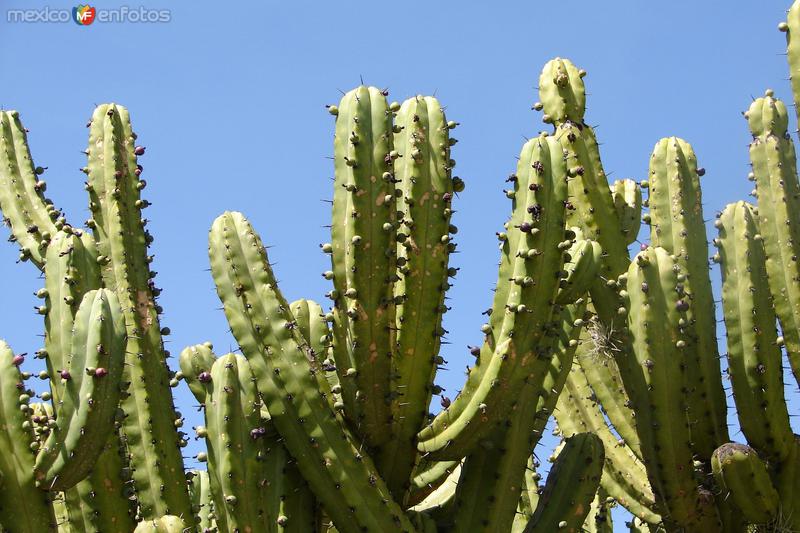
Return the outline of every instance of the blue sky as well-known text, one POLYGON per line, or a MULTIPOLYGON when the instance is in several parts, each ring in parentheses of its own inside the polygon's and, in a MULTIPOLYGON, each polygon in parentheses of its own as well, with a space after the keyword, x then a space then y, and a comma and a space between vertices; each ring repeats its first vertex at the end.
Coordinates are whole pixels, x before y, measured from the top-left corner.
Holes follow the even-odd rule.
MULTIPOLYGON (((455 131, 457 170, 468 186, 456 201, 460 272, 449 294, 453 308, 444 325, 451 333, 443 354, 451 366, 438 380, 452 396, 463 382, 468 356, 464 345, 480 341, 481 311, 490 304, 498 257, 495 236, 510 209, 502 189, 524 139, 548 128, 532 110, 540 68, 554 56, 568 57, 588 72, 588 123, 596 125, 606 171, 614 178, 644 178, 652 145, 662 136, 679 135, 692 143, 707 173, 702 180, 707 219, 730 201, 748 198, 747 127, 740 113, 768 87, 789 101, 784 36, 775 29, 790 1, 735 2, 682 0, 670 2, 425 2, 381 3, 360 1, 259 3, 147 2, 147 8, 171 10, 168 24, 100 23, 82 27, 74 23, 8 23, 6 9, 30 7, 32 3, 0 0, 0 107, 19 110, 28 129, 35 163, 47 167, 48 193, 76 224, 88 217, 80 172, 87 135, 84 125, 95 104, 112 101, 128 106, 140 141, 149 149, 141 161, 145 168, 155 263, 174 354, 189 343, 213 340, 220 354, 233 345, 207 270, 206 236, 213 218, 226 209, 243 211, 272 247, 270 253, 287 299, 307 297, 322 301, 329 284, 319 275, 329 264, 317 245, 326 241, 331 192, 333 119, 323 109, 361 81, 389 89, 391 100, 434 92, 461 126, 455 131)), ((15 265, 16 247, 0 245, 0 278, 4 289, 0 333, 17 351, 34 351, 40 342, 41 318, 32 312, 34 290, 42 285, 32 265, 15 265)), ((180 388, 177 401, 193 426, 199 422, 187 389, 180 388)), ((114 2, 95 5, 99 10, 124 5, 114 2)), ((74 4, 53 3, 51 9, 71 9, 74 4)))

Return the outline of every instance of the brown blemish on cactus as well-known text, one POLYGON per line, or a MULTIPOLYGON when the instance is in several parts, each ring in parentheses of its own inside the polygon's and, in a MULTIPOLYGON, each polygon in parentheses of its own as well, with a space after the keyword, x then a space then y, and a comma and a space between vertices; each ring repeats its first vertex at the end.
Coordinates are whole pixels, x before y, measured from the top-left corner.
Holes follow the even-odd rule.
POLYGON ((148 292, 139 290, 141 291, 137 291, 137 303, 136 308, 139 315, 141 332, 146 332, 153 323, 152 313, 150 313, 151 303, 148 292))

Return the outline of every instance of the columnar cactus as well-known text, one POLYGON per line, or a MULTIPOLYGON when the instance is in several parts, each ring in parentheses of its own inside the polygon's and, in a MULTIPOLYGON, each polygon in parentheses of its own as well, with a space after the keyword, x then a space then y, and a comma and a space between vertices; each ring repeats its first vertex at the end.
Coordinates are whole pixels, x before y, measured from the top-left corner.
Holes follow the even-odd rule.
MULTIPOLYGON (((701 169, 690 143, 672 136, 657 141, 646 179, 608 182, 594 130, 586 124, 585 73, 565 58, 546 63, 539 81, 539 109, 552 129, 525 142, 506 195, 512 202, 511 215, 499 236, 500 259, 493 301, 465 385, 452 402, 442 395, 440 413, 429 414, 430 399, 444 391, 434 382, 442 357, 446 292, 458 270, 448 263, 454 250, 453 201, 465 184, 453 174, 454 127, 436 98, 421 95, 390 104, 385 90, 360 85, 327 109, 335 118, 332 240, 320 246, 330 257, 330 310, 307 298, 288 303, 279 287, 260 237, 242 213, 226 211, 211 226, 208 250, 212 277, 239 352, 216 357, 209 342, 184 348, 177 373, 169 369, 148 246, 153 239, 145 229, 141 154, 125 107, 101 104, 90 120, 86 180, 91 217, 80 231, 44 195, 43 168, 33 165, 24 128, 16 111, 0 111, 0 208, 21 256, 44 273, 44 288, 38 291, 45 328, 41 378, 50 390, 38 393, 27 385, 24 358, 0 340, 0 526, 3 532, 90 531, 442 532, 612 531, 609 509, 618 503, 633 515, 630 531, 748 531, 749 527, 800 530, 799 441, 791 428, 782 379, 783 349, 796 375, 800 372, 800 276, 796 258, 800 244, 800 191, 786 107, 769 91, 747 110, 757 207, 739 201, 718 215, 715 261, 721 264, 728 370, 745 444, 729 442, 700 186, 701 169), (204 424, 193 428, 207 448, 195 457, 207 470, 184 471, 180 448, 187 443, 170 391, 183 380, 204 411, 204 424), (533 451, 553 413, 563 443, 542 489, 533 451), (642 221, 651 233, 633 260, 627 248, 638 240, 642 221)), ((793 86, 800 95, 799 1, 785 24, 793 86)))

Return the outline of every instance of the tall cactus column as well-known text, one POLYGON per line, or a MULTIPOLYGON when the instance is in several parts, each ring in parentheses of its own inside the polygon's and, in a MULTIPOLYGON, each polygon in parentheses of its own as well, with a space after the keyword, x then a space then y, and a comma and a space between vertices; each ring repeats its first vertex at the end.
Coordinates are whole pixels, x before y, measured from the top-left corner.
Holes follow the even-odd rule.
POLYGON ((662 139, 656 144, 650 160, 648 199, 651 234, 651 245, 661 247, 673 255, 684 276, 682 286, 691 305, 687 310, 687 346, 683 351, 686 368, 684 377, 687 381, 689 419, 693 449, 701 460, 707 461, 716 447, 728 441, 726 400, 722 384, 716 336, 716 317, 709 273, 708 246, 703 217, 700 178, 704 171, 698 167, 693 148, 685 141, 675 137, 662 139))
POLYGON ((434 97, 416 96, 405 101, 398 110, 395 121, 394 147, 398 154, 394 164, 394 176, 400 196, 398 200, 398 212, 403 218, 397 222, 398 279, 394 288, 397 305, 396 324, 396 348, 394 352, 391 407, 392 439, 377 458, 378 466, 394 494, 400 499, 407 490, 416 461, 416 434, 424 424, 434 387, 433 382, 443 333, 442 320, 445 311, 444 296, 448 286, 448 275, 455 275, 456 270, 448 268, 451 227, 450 222, 453 182, 451 178, 450 129, 443 109, 434 97))
POLYGON ((87 173, 92 218, 88 223, 95 233, 104 286, 116 291, 123 309, 129 342, 125 379, 131 384, 122 404, 125 415, 124 427, 141 518, 152 518, 172 513, 191 518, 190 505, 180 448, 180 440, 176 427, 176 414, 169 385, 170 378, 155 301, 158 290, 153 287, 147 247, 151 240, 145 229, 141 210, 149 204, 139 196, 146 183, 139 176, 142 170, 137 164, 137 153, 142 151, 134 146, 135 139, 127 110, 121 106, 110 104, 100 106, 95 110, 90 125, 87 173))
POLYGON ((336 109, 336 131, 334 141, 334 158, 335 170, 331 250, 335 325, 334 329, 335 345, 334 352, 342 386, 345 409, 357 432, 371 446, 377 446, 389 440, 391 433, 390 400, 390 379, 394 337, 395 305, 392 285, 396 277, 395 240, 396 208, 394 178, 391 165, 398 155, 392 148, 392 115, 383 92, 373 87, 361 86, 346 94, 336 109))
POLYGON ((763 239, 770 289, 774 297, 774 304, 784 338, 787 355, 796 379, 800 382, 800 263, 796 260, 800 253, 800 185, 798 181, 794 146, 788 134, 788 115, 784 103, 774 98, 770 90, 764 97, 756 99, 745 114, 753 139, 750 145, 750 158, 752 166, 751 179, 755 180, 758 203, 759 226, 763 239))

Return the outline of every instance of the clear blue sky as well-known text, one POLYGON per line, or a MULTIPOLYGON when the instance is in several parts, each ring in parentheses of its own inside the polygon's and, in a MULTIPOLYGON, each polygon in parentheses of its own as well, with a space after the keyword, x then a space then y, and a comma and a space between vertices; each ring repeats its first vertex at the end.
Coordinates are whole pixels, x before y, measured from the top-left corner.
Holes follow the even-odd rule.
MULTIPOLYGON (((322 301, 329 284, 319 276, 329 263, 316 245, 326 241, 331 192, 333 120, 323 108, 360 81, 389 89, 392 100, 432 92, 447 106, 448 117, 460 122, 454 156, 467 188, 456 201, 459 254, 453 259, 461 271, 450 293, 453 308, 445 320, 452 344, 443 349, 451 368, 438 379, 451 395, 460 387, 467 362, 466 344, 480 341, 481 311, 490 304, 498 256, 495 235, 504 221, 510 206, 501 191, 525 137, 546 128, 531 107, 541 66, 554 56, 568 57, 588 72, 588 122, 597 126, 605 168, 614 177, 644 178, 652 146, 662 136, 677 135, 691 141, 706 172, 703 182, 707 219, 730 201, 748 198, 747 127, 740 113, 767 87, 789 101, 784 36, 775 29, 790 1, 556 2, 314 2, 302 1, 275 3, 146 2, 145 7, 170 10, 170 22, 157 24, 101 23, 81 27, 74 23, 7 23, 6 10, 35 4, 0 0, 0 106, 21 111, 37 165, 47 166, 48 193, 76 225, 87 217, 86 195, 81 185, 87 132, 84 126, 95 104, 112 101, 129 106, 139 139, 149 149, 141 161, 145 168, 155 263, 174 354, 186 344, 212 340, 220 353, 233 346, 207 269, 206 236, 213 218, 226 209, 243 211, 272 247, 270 253, 287 299, 307 297, 322 301)), ((15 265, 16 246, 0 244, 0 276, 3 288, 0 334, 20 352, 38 348, 43 321, 32 312, 34 290, 42 285, 32 265, 15 265)), ((181 385, 177 401, 192 426, 199 422, 189 392, 181 385)), ((71 9, 74 4, 53 3, 49 7, 71 9)), ((123 5, 112 1, 95 7, 110 8, 123 5)))

